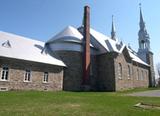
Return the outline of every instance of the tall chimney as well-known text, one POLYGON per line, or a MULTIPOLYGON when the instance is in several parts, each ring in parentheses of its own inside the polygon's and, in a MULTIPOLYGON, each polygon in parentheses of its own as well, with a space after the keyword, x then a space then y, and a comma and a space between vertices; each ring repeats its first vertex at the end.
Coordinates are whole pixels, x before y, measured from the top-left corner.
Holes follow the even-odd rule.
POLYGON ((82 84, 84 85, 88 85, 89 84, 90 68, 90 10, 89 6, 85 6, 84 9, 84 33, 83 31, 84 35, 84 41, 83 48, 84 46, 83 53, 83 58, 84 56, 83 61, 83 80, 82 84))

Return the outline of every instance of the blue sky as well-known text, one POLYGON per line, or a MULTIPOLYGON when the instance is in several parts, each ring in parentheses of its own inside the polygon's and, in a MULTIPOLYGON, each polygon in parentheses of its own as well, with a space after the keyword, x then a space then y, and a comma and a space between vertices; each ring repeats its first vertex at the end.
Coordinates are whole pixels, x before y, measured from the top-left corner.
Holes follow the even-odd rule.
POLYGON ((154 54, 155 63, 160 61, 159 57, 160 51, 160 47, 158 47, 160 42, 160 36, 159 38, 160 30, 160 16, 159 12, 160 10, 159 3, 160 5, 160 0, 102 0, 0 0, 0 30, 13 33, 27 37, 28 37, 42 41, 46 41, 52 37, 58 32, 60 31, 68 25, 71 25, 75 27, 79 27, 82 22, 83 12, 83 8, 85 5, 89 5, 91 9, 91 27, 104 34, 110 36, 111 26, 111 18, 114 14, 114 18, 116 27, 117 37, 121 40, 126 44, 130 43, 131 47, 136 50, 138 49, 138 41, 139 19, 139 3, 142 2, 142 7, 143 15, 147 30, 150 36, 151 44, 151 48, 154 54))

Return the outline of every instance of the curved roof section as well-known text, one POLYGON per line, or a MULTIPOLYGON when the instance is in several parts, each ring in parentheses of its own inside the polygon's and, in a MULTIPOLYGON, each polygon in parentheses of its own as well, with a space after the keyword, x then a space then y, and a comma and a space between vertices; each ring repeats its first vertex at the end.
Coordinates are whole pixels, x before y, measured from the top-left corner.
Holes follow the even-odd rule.
POLYGON ((61 66, 65 66, 65 65, 61 60, 56 58, 52 56, 46 51, 44 52, 46 53, 42 53, 43 49, 44 49, 44 45, 45 43, 40 41, 34 40, 24 37, 0 31, 0 56, 2 57, 13 58, 17 59, 30 61, 42 63, 54 65, 61 66), (11 47, 6 47, 8 44, 9 42, 10 46, 11 47))
POLYGON ((65 41, 68 42, 66 41, 70 42, 68 41, 75 42, 81 42, 83 38, 82 34, 75 28, 71 26, 68 26, 56 35, 46 42, 46 43, 50 43, 58 41, 65 41))

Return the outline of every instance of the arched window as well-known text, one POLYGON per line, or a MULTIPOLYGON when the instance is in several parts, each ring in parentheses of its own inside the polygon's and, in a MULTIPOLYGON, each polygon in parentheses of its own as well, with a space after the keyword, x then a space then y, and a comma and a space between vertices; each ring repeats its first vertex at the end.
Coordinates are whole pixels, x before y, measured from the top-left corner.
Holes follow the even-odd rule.
POLYGON ((92 63, 90 63, 90 76, 93 76, 93 70, 92 63))
POLYGON ((145 72, 146 74, 145 78, 148 79, 148 75, 147 71, 145 72))
POLYGON ((141 80, 144 80, 144 77, 143 70, 141 70, 141 80))
POLYGON ((118 78, 121 79, 122 79, 122 66, 120 62, 118 65, 118 78))
POLYGON ((129 64, 128 66, 128 79, 132 78, 131 77, 131 68, 129 64))
POLYGON ((146 47, 145 42, 143 39, 141 42, 141 48, 144 49, 145 49, 145 45, 146 47))
POLYGON ((137 80, 139 80, 139 69, 137 69, 137 80))

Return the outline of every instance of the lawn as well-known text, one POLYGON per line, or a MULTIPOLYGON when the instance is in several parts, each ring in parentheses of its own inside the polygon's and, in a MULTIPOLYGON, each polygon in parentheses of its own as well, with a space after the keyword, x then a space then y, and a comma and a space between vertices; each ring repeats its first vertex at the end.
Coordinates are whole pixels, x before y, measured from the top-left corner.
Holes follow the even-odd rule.
POLYGON ((51 92, 29 91, 11 91, 9 92, 0 92, 0 116, 159 116, 160 114, 160 110, 148 110, 137 108, 132 105, 134 105, 139 102, 152 103, 156 104, 160 104, 160 98, 138 97, 134 97, 126 96, 125 94, 126 92, 93 92, 51 92))

